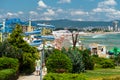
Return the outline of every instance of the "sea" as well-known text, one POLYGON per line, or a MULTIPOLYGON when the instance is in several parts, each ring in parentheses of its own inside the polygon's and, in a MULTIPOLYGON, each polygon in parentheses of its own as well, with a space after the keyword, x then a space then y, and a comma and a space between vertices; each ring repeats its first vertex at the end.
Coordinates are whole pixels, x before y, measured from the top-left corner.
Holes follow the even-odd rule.
POLYGON ((105 45, 108 51, 109 50, 110 50, 114 48, 115 47, 120 48, 120 33, 115 33, 117 34, 94 34, 86 36, 80 36, 80 39, 82 43, 85 47, 89 47, 87 46, 91 43, 97 43, 103 45, 105 45))

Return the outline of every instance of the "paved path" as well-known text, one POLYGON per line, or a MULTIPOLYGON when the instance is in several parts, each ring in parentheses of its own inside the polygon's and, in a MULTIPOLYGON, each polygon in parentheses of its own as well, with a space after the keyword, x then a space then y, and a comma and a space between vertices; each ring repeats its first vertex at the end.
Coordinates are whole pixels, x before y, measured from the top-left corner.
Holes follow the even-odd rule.
POLYGON ((40 80, 40 76, 35 75, 35 71, 33 74, 25 76, 19 76, 18 80, 40 80))

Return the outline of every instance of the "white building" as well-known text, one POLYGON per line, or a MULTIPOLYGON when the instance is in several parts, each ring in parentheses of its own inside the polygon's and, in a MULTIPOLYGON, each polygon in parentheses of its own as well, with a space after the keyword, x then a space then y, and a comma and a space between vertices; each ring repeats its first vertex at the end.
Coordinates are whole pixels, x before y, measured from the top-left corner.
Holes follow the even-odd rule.
POLYGON ((59 30, 57 31, 53 31, 52 33, 55 38, 60 38, 61 36, 65 36, 73 34, 68 30, 59 30))

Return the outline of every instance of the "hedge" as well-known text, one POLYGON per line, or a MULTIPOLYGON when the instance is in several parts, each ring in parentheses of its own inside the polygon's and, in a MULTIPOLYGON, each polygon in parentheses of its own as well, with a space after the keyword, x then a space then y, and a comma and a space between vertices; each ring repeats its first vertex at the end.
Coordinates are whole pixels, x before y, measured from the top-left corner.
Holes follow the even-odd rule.
POLYGON ((113 60, 111 59, 104 58, 98 57, 92 57, 93 61, 94 59, 95 67, 98 68, 115 68, 115 65, 113 60))
POLYGON ((71 72, 72 68, 72 64, 70 59, 64 54, 60 53, 53 53, 55 54, 51 54, 48 58, 47 63, 46 61, 46 66, 48 70, 48 74, 49 72, 58 73, 71 72))
POLYGON ((0 60, 0 80, 16 80, 18 78, 18 74, 19 64, 18 59, 10 58, 5 57, 1 57, 0 60))
POLYGON ((19 64, 18 59, 11 58, 5 57, 1 57, 0 60, 0 70, 5 69, 13 69, 17 71, 19 67, 19 64))
POLYGON ((17 78, 16 71, 13 69, 3 69, 5 70, 0 70, 0 80, 17 80, 17 78))
POLYGON ((89 80, 86 78, 87 77, 82 74, 69 74, 71 73, 67 74, 63 73, 64 74, 54 73, 49 73, 42 79, 45 80, 89 80))

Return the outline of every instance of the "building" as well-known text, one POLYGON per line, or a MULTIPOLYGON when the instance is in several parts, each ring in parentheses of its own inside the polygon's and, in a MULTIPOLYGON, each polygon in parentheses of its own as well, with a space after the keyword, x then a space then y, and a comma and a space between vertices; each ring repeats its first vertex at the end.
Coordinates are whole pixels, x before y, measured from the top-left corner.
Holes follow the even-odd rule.
POLYGON ((101 45, 96 43, 93 43, 89 45, 90 51, 91 51, 91 55, 98 55, 100 57, 106 57, 107 55, 106 54, 107 50, 106 52, 106 46, 105 45, 101 45))
POLYGON ((118 21, 114 21, 113 24, 113 31, 116 32, 118 31, 118 21))
POLYGON ((62 36, 69 36, 73 34, 68 30, 56 30, 58 31, 53 31, 52 34, 53 34, 55 38, 60 38, 62 36))

